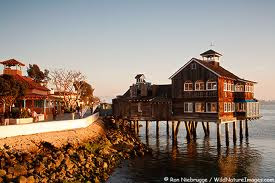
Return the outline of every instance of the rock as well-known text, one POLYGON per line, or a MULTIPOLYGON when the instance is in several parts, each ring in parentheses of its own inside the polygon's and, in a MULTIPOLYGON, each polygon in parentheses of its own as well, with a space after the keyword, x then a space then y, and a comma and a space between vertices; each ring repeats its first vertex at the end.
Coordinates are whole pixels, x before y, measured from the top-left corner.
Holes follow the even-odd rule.
POLYGON ((27 183, 35 183, 35 179, 34 176, 29 176, 27 179, 27 183))
POLYGON ((18 179, 18 183, 27 183, 27 178, 23 176, 20 176, 18 179))
POLYGON ((106 169, 108 168, 108 165, 105 161, 103 164, 103 168, 106 169))
POLYGON ((8 182, 12 180, 13 177, 12 174, 7 174, 6 177, 6 179, 8 182))
POLYGON ((97 176, 96 178, 95 176, 94 181, 96 183, 100 183, 100 182, 97 176))
POLYGON ((14 176, 16 177, 22 175, 26 175, 27 173, 27 168, 25 166, 17 164, 17 165, 14 166, 14 176))
POLYGON ((0 177, 2 177, 6 175, 6 171, 2 169, 0 169, 0 177))
POLYGON ((0 168, 4 168, 4 167, 6 163, 4 158, 1 158, 0 167, 0 168))
POLYGON ((8 174, 13 174, 14 172, 14 167, 9 167, 8 170, 8 174))
POLYGON ((39 165, 35 167, 35 171, 40 174, 44 174, 43 173, 45 169, 45 166, 41 163, 39 165))

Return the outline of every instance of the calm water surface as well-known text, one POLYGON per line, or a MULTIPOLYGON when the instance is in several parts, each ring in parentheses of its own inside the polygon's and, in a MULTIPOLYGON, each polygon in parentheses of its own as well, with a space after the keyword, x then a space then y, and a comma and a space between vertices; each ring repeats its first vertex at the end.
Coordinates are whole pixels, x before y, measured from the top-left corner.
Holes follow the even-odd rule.
POLYGON ((116 169, 110 177, 107 182, 165 182, 163 177, 172 177, 176 178, 185 177, 199 178, 224 177, 231 177, 240 178, 244 177, 253 178, 275 178, 275 105, 261 105, 261 112, 262 118, 249 123, 249 139, 244 138, 241 142, 238 136, 237 144, 234 147, 232 137, 232 127, 230 123, 230 145, 228 149, 225 145, 224 134, 224 127, 222 124, 222 146, 220 151, 217 150, 215 124, 211 124, 210 138, 204 138, 204 133, 201 124, 198 124, 196 141, 188 144, 185 137, 186 135, 184 124, 181 124, 178 136, 177 144, 172 144, 171 131, 171 123, 170 128, 169 136, 167 136, 166 127, 166 122, 160 122, 159 137, 156 136, 155 126, 155 122, 150 123, 149 138, 146 140, 145 129, 145 122, 140 122, 142 125, 139 132, 139 137, 143 142, 148 144, 153 150, 153 154, 140 158, 133 159, 125 161, 116 169))

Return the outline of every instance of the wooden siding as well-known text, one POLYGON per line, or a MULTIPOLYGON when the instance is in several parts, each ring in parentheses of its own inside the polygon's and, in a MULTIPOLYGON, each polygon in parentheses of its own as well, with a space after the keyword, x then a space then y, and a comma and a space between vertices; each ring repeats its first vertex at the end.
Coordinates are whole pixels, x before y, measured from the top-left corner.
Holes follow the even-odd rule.
POLYGON ((188 65, 180 72, 172 78, 172 98, 185 98, 184 89, 184 83, 187 81, 192 81, 193 83, 193 91, 195 88, 195 82, 199 80, 203 81, 205 84, 205 88, 206 86, 206 82, 209 80, 217 81, 218 79, 218 77, 213 73, 204 67, 197 63, 193 61, 188 65), (192 69, 190 65, 194 63, 196 64, 196 69, 192 69))

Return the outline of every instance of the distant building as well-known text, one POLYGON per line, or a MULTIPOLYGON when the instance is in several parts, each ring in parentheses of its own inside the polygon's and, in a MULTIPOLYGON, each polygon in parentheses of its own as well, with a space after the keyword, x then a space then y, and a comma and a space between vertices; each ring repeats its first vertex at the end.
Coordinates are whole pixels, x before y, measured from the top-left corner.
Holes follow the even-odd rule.
POLYGON ((254 98, 254 86, 257 82, 242 79, 229 71, 220 66, 220 60, 221 54, 213 50, 209 50, 201 54, 202 59, 193 58, 189 61, 170 77, 172 84, 162 85, 152 85, 145 81, 145 75, 139 74, 135 77, 136 81, 125 94, 113 99, 113 113, 114 117, 132 120, 167 120, 200 121, 225 122, 247 119, 259 118, 259 104, 258 100, 254 98))
MULTIPOLYGON (((52 110, 53 106, 57 105, 57 103, 51 99, 49 94, 50 90, 42 83, 38 83, 33 80, 32 78, 25 76, 22 75, 22 68, 26 65, 14 59, 4 61, 0 62, 3 66, 4 64, 3 74, 7 74, 13 76, 15 80, 17 80, 22 83, 27 87, 26 90, 25 96, 21 97, 20 99, 16 101, 15 106, 15 107, 24 108, 28 108, 32 110, 32 111, 36 111, 39 114, 44 114, 46 119, 47 116, 52 113, 52 110)), ((1 111, 2 113, 3 111, 3 105, 2 103, 1 111)))

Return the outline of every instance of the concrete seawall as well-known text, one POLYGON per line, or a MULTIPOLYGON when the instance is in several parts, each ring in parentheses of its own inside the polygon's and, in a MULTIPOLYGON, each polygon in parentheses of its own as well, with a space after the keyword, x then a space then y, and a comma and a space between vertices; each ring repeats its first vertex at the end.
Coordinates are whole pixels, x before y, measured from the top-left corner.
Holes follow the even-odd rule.
POLYGON ((0 140, 1 138, 12 137, 22 135, 28 135, 41 133, 58 131, 69 130, 75 129, 88 127, 90 125, 99 118, 99 114, 97 113, 86 118, 73 120, 54 121, 48 122, 40 122, 28 124, 14 125, 0 126, 0 140))
POLYGON ((8 134, 10 137, 0 139, 0 148, 3 148, 4 145, 7 145, 16 150, 27 151, 35 151, 39 149, 39 144, 43 141, 48 142, 58 148, 69 143, 77 145, 95 140, 99 137, 105 136, 105 129, 104 122, 98 118, 98 114, 82 119, 66 121, 48 122, 35 123, 33 124, 20 125, 0 126, 3 127, 9 127, 11 128, 1 128, 1 132, 0 135, 7 137, 8 134), (10 131, 16 129, 10 127, 17 127, 15 132, 10 131), (39 129, 43 127, 45 129, 39 129))

